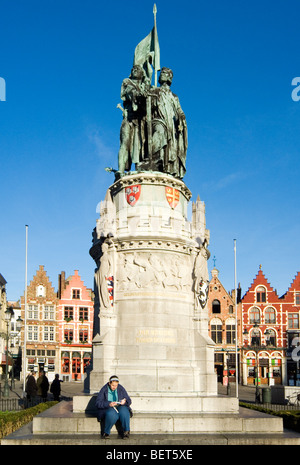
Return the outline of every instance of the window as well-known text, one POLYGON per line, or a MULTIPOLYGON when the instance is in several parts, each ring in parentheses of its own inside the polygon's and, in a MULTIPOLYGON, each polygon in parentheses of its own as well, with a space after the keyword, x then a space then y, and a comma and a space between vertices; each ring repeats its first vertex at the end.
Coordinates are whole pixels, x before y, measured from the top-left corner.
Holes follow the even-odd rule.
POLYGON ((72 292, 72 298, 75 299, 80 299, 80 289, 73 289, 72 292))
POLYGON ((55 357, 56 355, 56 351, 54 350, 47 350, 47 356, 50 357, 55 357))
POLYGON ((234 313, 233 308, 233 306, 231 305, 229 305, 229 314, 233 314, 234 313))
POLYGON ((28 319, 33 319, 37 320, 38 318, 38 305, 28 305, 28 319))
POLYGON ((27 340, 30 341, 38 341, 38 326, 29 325, 27 329, 27 340))
POLYGON ((44 326, 44 341, 46 341, 50 342, 54 341, 54 327, 52 326, 44 326))
POLYGON ((265 323, 268 324, 275 324, 276 322, 276 318, 275 309, 271 307, 267 307, 265 311, 265 323))
POLYGON ((295 305, 300 305, 300 293, 296 292, 298 293, 295 293, 295 305))
POLYGON ((212 302, 212 312, 213 314, 217 314, 221 313, 221 310, 220 301, 216 299, 212 302))
POLYGON ((266 345, 269 346, 267 345, 271 346, 276 347, 276 334, 274 330, 268 329, 270 330, 267 330, 265 334, 266 334, 266 345))
POLYGON ((65 308, 64 306, 64 319, 68 321, 73 320, 74 316, 73 309, 73 307, 66 306, 65 308))
POLYGON ((235 322, 229 321, 227 322, 226 323, 226 343, 229 344, 234 344, 235 342, 235 322))
POLYGON ((256 324, 254 323, 260 324, 260 311, 257 307, 253 307, 252 309, 251 307, 249 314, 249 318, 250 324, 256 324))
POLYGON ((87 342, 88 340, 88 330, 86 329, 81 329, 79 332, 79 341, 82 342, 87 342))
POLYGON ((217 344, 222 344, 222 321, 216 318, 211 320, 210 328, 211 330, 211 339, 217 344))
POLYGON ((265 303, 266 301, 266 289, 262 286, 258 286, 256 290, 256 302, 259 303, 265 303))
POLYGON ((288 316, 288 328, 291 329, 298 329, 299 327, 299 314, 297 313, 289 313, 288 316))
POLYGON ((88 308, 86 307, 80 307, 79 310, 79 319, 82 320, 86 320, 87 322, 88 318, 88 308))
POLYGON ((72 342, 73 340, 73 329, 65 329, 64 334, 64 342, 72 342))
POLYGON ((44 310, 44 319, 47 320, 54 320, 55 318, 54 306, 52 305, 45 305, 44 310))
POLYGON ((44 286, 43 285, 39 285, 38 287, 37 285, 36 292, 36 296, 39 297, 45 297, 46 293, 46 290, 44 286))
POLYGON ((252 331, 251 336, 251 345, 260 346, 261 344, 261 338, 260 331, 256 329, 252 331))

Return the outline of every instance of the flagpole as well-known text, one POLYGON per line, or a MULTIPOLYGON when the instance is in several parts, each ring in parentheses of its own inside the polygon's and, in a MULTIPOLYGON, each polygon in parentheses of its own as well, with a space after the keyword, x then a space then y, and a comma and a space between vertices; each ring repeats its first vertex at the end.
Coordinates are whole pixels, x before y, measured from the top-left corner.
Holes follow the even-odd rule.
MULTIPOLYGON (((156 20, 157 8, 155 3, 153 8, 154 20, 154 37, 155 37, 157 33, 156 20)), ((155 77, 155 87, 157 87, 157 73, 156 66, 154 67, 155 77)), ((154 60, 156 57, 156 53, 157 53, 155 49, 154 48, 154 53, 155 57, 154 60)), ((156 40, 154 40, 154 46, 156 49, 156 40)))
POLYGON ((234 277, 235 297, 235 347, 236 357, 235 355, 236 361, 236 396, 238 399, 238 379, 239 375, 238 364, 238 328, 237 307, 237 290, 236 269, 236 239, 234 239, 234 277))
POLYGON ((26 341, 27 329, 26 325, 27 313, 27 259, 28 239, 28 225, 25 225, 26 235, 25 257, 25 294, 24 299, 25 297, 24 308, 24 333, 23 364, 23 395, 25 395, 26 381, 26 341))

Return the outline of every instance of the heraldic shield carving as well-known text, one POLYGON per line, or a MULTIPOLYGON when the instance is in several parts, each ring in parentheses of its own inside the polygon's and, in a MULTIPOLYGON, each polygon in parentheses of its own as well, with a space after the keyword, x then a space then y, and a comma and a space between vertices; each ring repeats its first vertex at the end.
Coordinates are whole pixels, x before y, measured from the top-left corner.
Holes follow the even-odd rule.
POLYGON ((169 204, 173 209, 176 207, 179 201, 179 198, 180 194, 178 190, 172 187, 166 186, 165 189, 166 197, 169 204))
POLYGON ((131 185, 133 186, 126 187, 125 192, 126 199, 128 204, 132 206, 134 206, 137 202, 140 196, 141 192, 141 185, 131 185))

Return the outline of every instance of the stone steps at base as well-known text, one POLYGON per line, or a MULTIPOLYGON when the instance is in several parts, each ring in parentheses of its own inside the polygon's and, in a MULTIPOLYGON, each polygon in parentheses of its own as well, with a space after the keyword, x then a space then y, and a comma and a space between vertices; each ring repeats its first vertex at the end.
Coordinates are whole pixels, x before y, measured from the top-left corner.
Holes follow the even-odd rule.
POLYGON ((135 413, 131 421, 131 434, 129 440, 123 440, 118 437, 114 428, 109 440, 100 439, 100 425, 96 418, 83 413, 79 414, 72 411, 72 402, 61 402, 34 418, 33 421, 1 440, 1 445, 113 445, 126 446, 131 445, 140 446, 149 445, 153 446, 158 445, 257 445, 300 445, 300 434, 289 431, 284 431, 281 418, 244 408, 240 408, 238 415, 179 414, 168 415, 159 413, 135 413), (165 425, 169 426, 169 430, 160 429, 165 425), (174 425, 177 425, 177 431, 174 431, 174 425), (143 425, 146 431, 141 431, 143 425), (185 427, 189 431, 182 431, 185 427))
MULTIPOLYGON (((254 411, 244 408, 240 408, 239 414, 223 415, 225 414, 204 414, 195 412, 186 414, 178 413, 161 413, 135 412, 130 422, 130 428, 132 433, 143 434, 159 434, 166 433, 170 434, 187 433, 196 433, 200 434, 215 433, 264 433, 267 431, 271 433, 282 433, 283 429, 283 423, 281 418, 254 411)), ((94 415, 82 413, 74 413, 72 410, 72 401, 68 402, 61 402, 53 407, 38 415, 33 420, 33 434, 97 434, 100 430, 100 424, 97 420, 94 415)))
POLYGON ((145 448, 147 446, 151 447, 160 446, 170 447, 181 446, 191 447, 195 446, 252 445, 300 445, 300 435, 289 431, 273 434, 233 434, 171 434, 131 434, 130 439, 124 440, 120 439, 116 434, 111 434, 110 438, 106 440, 101 439, 99 434, 79 434, 74 437, 73 435, 54 434, 50 435, 36 435, 32 434, 31 424, 29 424, 1 440, 1 445, 59 445, 78 446, 82 445, 127 447, 132 446, 145 448))

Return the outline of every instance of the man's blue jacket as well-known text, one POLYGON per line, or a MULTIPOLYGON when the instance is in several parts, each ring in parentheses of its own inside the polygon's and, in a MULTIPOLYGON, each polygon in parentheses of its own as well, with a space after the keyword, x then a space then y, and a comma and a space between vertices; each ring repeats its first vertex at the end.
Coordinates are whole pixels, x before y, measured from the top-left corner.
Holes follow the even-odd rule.
MULTIPOLYGON (((98 408, 98 412, 97 416, 99 421, 105 417, 105 413, 109 406, 108 396, 108 392, 109 382, 102 387, 97 396, 96 401, 96 407, 98 408)), ((127 392, 123 386, 119 384, 118 384, 117 388, 117 392, 119 401, 120 401, 125 398, 126 400, 125 406, 129 407, 130 414, 131 412, 130 406, 132 402, 127 392)))

